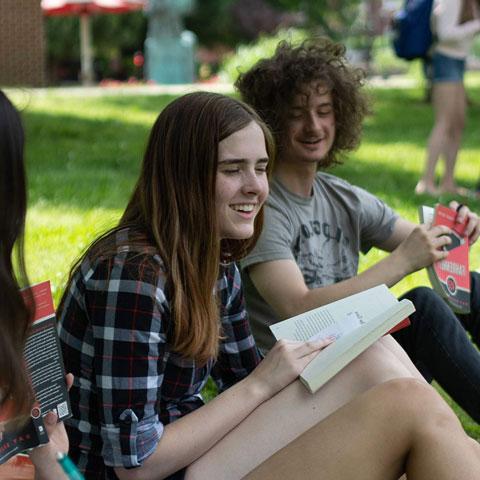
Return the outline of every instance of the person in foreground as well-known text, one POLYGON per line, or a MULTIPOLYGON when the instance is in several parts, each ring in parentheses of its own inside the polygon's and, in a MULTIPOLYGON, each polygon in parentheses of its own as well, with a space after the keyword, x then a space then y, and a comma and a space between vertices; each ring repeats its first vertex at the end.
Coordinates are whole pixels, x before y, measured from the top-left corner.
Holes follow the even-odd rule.
POLYGON ((355 478, 376 479, 397 478, 406 470, 411 478, 473 478, 480 466, 480 449, 466 436, 453 412, 430 386, 420 378, 406 356, 401 361, 380 344, 368 349, 313 396, 296 380, 300 372, 330 342, 278 342, 263 360, 256 349, 245 310, 240 275, 234 261, 250 251, 262 226, 262 207, 268 192, 267 172, 274 153, 270 133, 252 109, 239 101, 213 93, 196 92, 173 101, 160 114, 151 131, 139 179, 119 225, 96 240, 72 270, 70 281, 61 303, 59 330, 66 367, 76 376, 71 393, 73 416, 67 423, 71 456, 88 479, 215 479, 266 478, 252 470, 265 468, 277 478, 301 478, 296 471, 285 476, 283 462, 290 457, 306 468, 327 473, 322 478, 339 478, 355 471, 355 478), (211 374, 221 389, 217 396, 204 405, 200 392, 211 374), (315 449, 298 452, 304 440, 315 449))
MULTIPOLYGON (((24 132, 19 113, 0 89, 0 330, 0 418, 5 416, 14 420, 0 422, 0 439, 3 432, 27 420, 34 401, 28 377, 24 366, 23 351, 32 313, 26 306, 20 293, 19 284, 28 285, 23 255, 23 237, 27 204, 26 182, 24 167, 24 132), (14 257, 16 253, 16 268, 14 269, 14 257), (4 411, 9 414, 1 415, 4 411)), ((56 452, 68 452, 68 440, 63 423, 57 423, 57 415, 50 411, 44 419, 50 440, 48 444, 32 450, 29 455, 35 466, 37 479, 66 479, 55 458, 56 452)), ((71 385, 72 379, 68 374, 66 384, 71 385)), ((0 478, 2 478, 2 469, 0 465, 0 478)))
MULTIPOLYGON (((247 307, 257 344, 265 351, 272 347, 274 338, 268 328, 270 324, 331 302, 382 283, 391 287, 408 275, 447 256, 440 248, 449 242, 447 227, 424 228, 402 218, 376 196, 323 170, 339 162, 344 154, 359 145, 363 119, 368 110, 367 100, 362 91, 364 73, 347 65, 343 46, 324 39, 315 39, 297 46, 282 42, 273 57, 262 60, 238 78, 236 85, 244 100, 254 108, 275 133, 278 146, 278 158, 274 168, 270 194, 266 208, 264 229, 254 249, 242 262, 247 307), (392 253, 368 269, 357 275, 360 250, 365 253, 374 246, 392 253)), ((480 275, 472 274, 471 314, 457 317, 432 289, 425 287, 416 288, 403 295, 414 303, 417 312, 410 316, 412 325, 393 335, 427 380, 435 379, 476 421, 480 423, 480 353, 470 340, 465 330, 471 334, 473 342, 480 347, 480 275)), ((458 222, 468 218, 467 233, 471 244, 477 240, 480 230, 479 218, 466 207, 452 201, 451 206, 458 209, 458 222)))

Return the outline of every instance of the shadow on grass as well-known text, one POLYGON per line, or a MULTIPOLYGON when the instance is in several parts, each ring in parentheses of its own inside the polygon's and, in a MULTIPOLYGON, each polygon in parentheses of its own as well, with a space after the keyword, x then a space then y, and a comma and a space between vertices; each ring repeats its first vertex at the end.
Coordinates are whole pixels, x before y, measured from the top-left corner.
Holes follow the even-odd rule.
MULTIPOLYGON (((57 207, 72 207, 82 210, 97 208, 124 208, 139 172, 141 162, 151 126, 150 122, 124 122, 120 120, 87 118, 75 115, 75 107, 81 102, 82 108, 113 108, 113 114, 117 108, 125 118, 131 112, 147 112, 156 114, 176 96, 163 96, 154 97, 146 96, 72 99, 72 114, 58 114, 35 111, 24 111, 27 133, 27 155, 31 205, 41 200, 45 204, 57 207)), ((424 149, 432 121, 432 107, 422 102, 421 93, 414 90, 390 89, 374 91, 374 114, 367 119, 364 135, 364 141, 388 146, 400 142, 424 149)), ((419 173, 406 168, 394 158, 395 152, 393 148, 391 163, 377 163, 373 161, 359 161, 354 151, 342 166, 331 171, 376 194, 393 206, 401 204, 414 208, 421 203, 433 200, 412 195, 419 173)), ((474 107, 470 110, 464 147, 478 148, 477 137, 473 135, 480 120, 480 110, 474 107)), ((479 96, 480 90, 476 89, 469 94, 475 99, 479 96)), ((472 178, 472 184, 466 186, 473 187, 477 179, 472 178)))
POLYGON ((57 206, 75 207, 86 210, 98 207, 113 208, 121 208, 126 202, 138 174, 150 128, 145 126, 105 120, 88 120, 68 115, 50 115, 42 113, 31 112, 26 115, 27 145, 26 155, 27 159, 30 197, 31 205, 40 200, 45 203, 57 206))

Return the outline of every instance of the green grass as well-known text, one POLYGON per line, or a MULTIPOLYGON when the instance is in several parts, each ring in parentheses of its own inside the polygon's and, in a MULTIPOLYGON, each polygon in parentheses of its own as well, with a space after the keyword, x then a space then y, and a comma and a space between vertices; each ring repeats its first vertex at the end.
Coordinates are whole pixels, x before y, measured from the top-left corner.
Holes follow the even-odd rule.
MULTIPOLYGON (((28 268, 31 282, 51 278, 55 299, 58 303, 71 264, 98 233, 115 224, 125 206, 137 176, 149 130, 159 112, 174 96, 106 96, 81 98, 72 94, 53 91, 46 94, 11 91, 11 97, 22 110, 27 133, 27 156, 29 179, 29 209, 26 240, 28 268)), ((432 109, 422 102, 421 89, 375 89, 371 91, 374 101, 374 114, 367 119, 363 143, 360 149, 352 154, 344 164, 336 169, 336 174, 362 186, 383 199, 405 217, 416 221, 418 204, 434 202, 429 198, 415 197, 412 193, 423 166, 425 145, 432 122, 432 109)), ((458 163, 458 180, 463 185, 473 188, 480 173, 478 134, 480 119, 480 76, 471 76, 469 94, 476 105, 470 111, 462 150, 458 163)), ((420 272, 407 278, 393 289, 398 294, 418 285, 428 285, 427 274, 420 272)), ((467 431, 480 440, 480 428, 452 403, 467 431)), ((382 257, 382 252, 373 251, 361 259, 361 268, 367 267, 382 257)), ((471 254, 472 266, 479 266, 480 251, 478 246, 473 246, 471 254)), ((472 208, 480 211, 480 202, 470 202, 472 208)))

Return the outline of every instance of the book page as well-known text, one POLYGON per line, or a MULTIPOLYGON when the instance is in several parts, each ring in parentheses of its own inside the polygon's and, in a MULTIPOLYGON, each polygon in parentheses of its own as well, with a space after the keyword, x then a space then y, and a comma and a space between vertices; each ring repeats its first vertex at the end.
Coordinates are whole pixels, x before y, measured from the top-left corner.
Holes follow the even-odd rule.
POLYGON ((276 339, 286 339, 302 341, 324 338, 332 335, 337 338, 365 323, 398 302, 385 285, 380 285, 332 303, 270 326, 272 332, 276 339))
POLYGON ((319 388, 346 365, 378 339, 415 310, 412 302, 403 298, 403 300, 395 303, 361 325, 346 333, 339 339, 320 352, 307 366, 300 376, 301 380, 312 393, 319 388))
POLYGON ((334 336, 337 339, 341 338, 344 334, 348 333, 354 330, 366 322, 358 311, 353 312, 349 312, 344 318, 330 324, 324 327, 319 329, 317 332, 308 339, 314 341, 334 336))
POLYGON ((419 207, 419 216, 420 222, 424 224, 428 227, 432 227, 435 211, 436 210, 432 207, 423 205, 419 207))

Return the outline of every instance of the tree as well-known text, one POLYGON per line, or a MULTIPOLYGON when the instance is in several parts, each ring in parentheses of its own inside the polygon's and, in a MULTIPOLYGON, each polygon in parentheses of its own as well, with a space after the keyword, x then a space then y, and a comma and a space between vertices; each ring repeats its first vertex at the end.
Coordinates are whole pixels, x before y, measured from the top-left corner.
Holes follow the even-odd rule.
MULTIPOLYGON (((124 69, 127 76, 134 70, 131 60, 133 53, 137 50, 143 50, 146 32, 147 20, 142 11, 118 15, 110 14, 92 16, 91 22, 96 71, 101 76, 111 76, 110 65, 113 60, 119 60, 124 64, 117 67, 124 69)), ((79 68, 80 47, 79 42, 79 18, 72 16, 60 16, 45 18, 45 28, 47 40, 47 56, 52 78, 56 80, 76 80, 79 68)))
POLYGON ((287 11, 300 12, 304 14, 306 27, 315 32, 324 34, 335 40, 340 40, 346 33, 356 17, 361 0, 266 0, 274 7, 287 11))
POLYGON ((298 25, 300 17, 294 13, 288 12, 274 4, 279 2, 269 2, 265 0, 198 0, 194 12, 186 18, 186 27, 191 30, 198 36, 200 44, 210 46, 217 44, 227 45, 234 47, 239 43, 256 40, 261 33, 272 34, 281 26, 285 27, 298 25))

